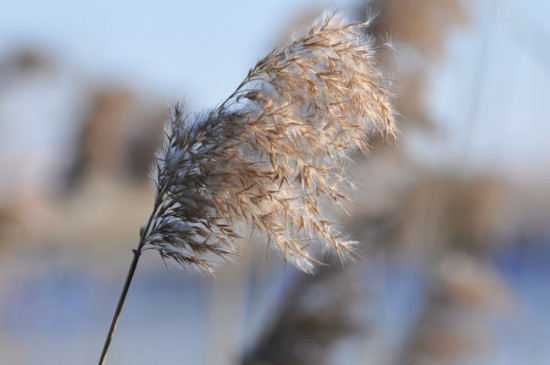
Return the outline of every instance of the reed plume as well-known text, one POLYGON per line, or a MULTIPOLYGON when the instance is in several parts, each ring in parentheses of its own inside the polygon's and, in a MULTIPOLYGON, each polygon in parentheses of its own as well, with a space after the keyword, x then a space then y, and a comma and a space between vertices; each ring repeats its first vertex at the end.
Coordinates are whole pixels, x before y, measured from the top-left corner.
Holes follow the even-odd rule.
POLYGON ((179 106, 175 108, 163 151, 157 155, 155 212, 150 225, 142 231, 144 244, 157 250, 164 259, 170 259, 182 265, 212 272, 218 257, 224 258, 238 252, 238 238, 251 227, 261 233, 269 245, 280 251, 285 258, 303 271, 312 272, 322 253, 334 252, 342 262, 353 249, 354 241, 349 241, 333 221, 336 209, 349 198, 345 196, 343 186, 349 182, 344 169, 350 153, 356 150, 368 150, 367 137, 376 132, 393 138, 395 130, 389 93, 375 60, 371 40, 365 37, 360 28, 362 24, 348 23, 342 14, 332 14, 319 19, 310 30, 258 62, 234 93, 218 107, 204 114, 186 116, 179 106))
POLYGON ((255 65, 232 95, 211 111, 196 115, 185 114, 181 106, 175 108, 170 126, 166 130, 165 146, 157 156, 157 165, 154 177, 157 189, 153 211, 148 222, 141 230, 141 237, 106 341, 100 365, 104 359, 142 249, 156 249, 163 259, 211 273, 219 261, 239 252, 238 243, 246 230, 255 229, 288 260, 303 271, 312 272, 324 253, 335 253, 342 262, 353 252, 353 244, 332 220, 336 212, 348 198, 343 192, 349 181, 344 169, 353 151, 368 151, 368 136, 379 133, 393 139, 395 130, 389 92, 376 60, 372 41, 362 29, 366 24, 349 22, 343 14, 336 13, 319 18, 308 31, 298 35, 286 45, 273 51, 255 65))

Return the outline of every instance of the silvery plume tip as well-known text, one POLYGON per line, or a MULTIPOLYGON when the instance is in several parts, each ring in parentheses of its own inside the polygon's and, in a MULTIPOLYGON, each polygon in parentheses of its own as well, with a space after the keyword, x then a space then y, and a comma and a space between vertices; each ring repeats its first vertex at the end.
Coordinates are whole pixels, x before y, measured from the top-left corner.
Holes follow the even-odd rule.
POLYGON ((141 231, 142 246, 157 250, 163 259, 211 273, 221 260, 238 253, 240 239, 255 230, 286 259, 303 271, 312 272, 324 255, 333 254, 343 262, 353 253, 354 241, 349 240, 334 219, 348 198, 344 193, 351 182, 345 168, 352 152, 369 150, 368 139, 377 134, 393 139, 395 130, 390 92, 376 60, 372 39, 365 33, 366 24, 349 22, 342 13, 324 14, 307 30, 259 61, 231 96, 214 109, 202 114, 185 114, 180 104, 174 109, 170 126, 166 128, 164 148, 157 155, 157 165, 153 175, 157 188, 154 209, 148 224, 141 231))

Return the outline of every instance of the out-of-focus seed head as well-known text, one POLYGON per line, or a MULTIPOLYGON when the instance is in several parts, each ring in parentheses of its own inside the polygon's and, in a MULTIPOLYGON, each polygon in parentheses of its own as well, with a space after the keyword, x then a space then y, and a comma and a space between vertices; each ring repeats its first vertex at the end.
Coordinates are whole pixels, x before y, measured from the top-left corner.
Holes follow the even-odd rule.
POLYGON ((349 240, 332 219, 348 198, 344 193, 350 182, 345 170, 351 152, 368 150, 368 137, 379 133, 393 139, 395 130, 390 93, 376 61, 371 39, 365 36, 362 24, 348 22, 343 14, 331 14, 319 18, 309 30, 258 62, 234 93, 217 108, 203 115, 184 115, 181 106, 175 108, 163 151, 159 154, 155 180, 158 189, 151 224, 145 228, 142 237, 144 244, 156 249, 164 259, 170 259, 184 266, 212 272, 216 262, 238 252, 238 243, 241 236, 253 229, 261 233, 270 246, 281 252, 284 257, 303 271, 312 272, 324 254, 333 253, 343 262, 353 251, 354 241, 349 240))

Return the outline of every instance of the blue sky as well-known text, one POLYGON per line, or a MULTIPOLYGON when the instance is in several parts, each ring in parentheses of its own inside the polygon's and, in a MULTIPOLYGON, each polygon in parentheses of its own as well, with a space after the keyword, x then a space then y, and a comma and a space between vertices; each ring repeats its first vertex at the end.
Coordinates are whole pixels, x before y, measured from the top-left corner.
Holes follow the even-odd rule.
MULTIPOLYGON (((9 1, 0 13, 0 55, 24 45, 37 45, 54 55, 64 67, 85 80, 118 80, 155 94, 161 100, 185 99, 192 110, 199 110, 213 106, 228 96, 254 63, 273 47, 296 18, 311 8, 349 8, 355 1, 304 0, 298 4, 293 0, 263 2, 246 0, 219 3, 163 0, 154 2, 112 1, 103 0, 91 2, 61 0, 48 2, 32 1, 9 1)), ((547 163, 550 148, 546 140, 550 133, 546 107, 550 70, 550 53, 544 45, 550 30, 545 18, 550 10, 550 5, 543 0, 480 0, 472 2, 477 22, 471 28, 455 34, 450 46, 449 58, 443 63, 435 78, 429 100, 441 127, 436 139, 417 138, 402 146, 421 159, 436 164, 467 160, 484 168, 489 164, 498 168, 531 168, 547 163)))
POLYGON ((326 8, 330 4, 344 9, 350 1, 339 1, 305 0, 298 5, 292 0, 265 2, 245 0, 218 3, 164 0, 151 2, 118 1, 114 2, 102 0, 90 2, 57 1, 47 2, 33 1, 11 2, 0 15, 0 52, 25 43, 42 45, 46 49, 53 49, 59 54, 62 61, 83 71, 89 75, 101 78, 111 76, 121 77, 171 98, 186 98, 197 107, 214 105, 230 93, 254 63, 273 47, 284 28, 289 26, 296 15, 312 7, 326 8))

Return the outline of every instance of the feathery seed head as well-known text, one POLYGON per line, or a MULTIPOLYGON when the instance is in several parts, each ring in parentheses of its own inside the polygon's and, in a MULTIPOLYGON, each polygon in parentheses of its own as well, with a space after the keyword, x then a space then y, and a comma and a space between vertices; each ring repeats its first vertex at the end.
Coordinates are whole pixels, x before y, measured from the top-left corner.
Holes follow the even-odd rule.
POLYGON ((175 108, 163 151, 157 155, 155 207, 148 226, 142 229, 142 244, 156 249, 164 259, 170 259, 184 266, 212 272, 216 262, 238 252, 238 240, 247 230, 255 229, 288 260, 303 271, 312 272, 323 253, 334 252, 342 262, 353 252, 353 245, 331 220, 332 213, 348 199, 342 192, 348 181, 344 165, 353 150, 368 150, 367 137, 379 133, 393 139, 395 130, 390 94, 375 59, 371 39, 365 37, 361 24, 347 22, 344 15, 337 13, 319 18, 307 32, 260 60, 233 94, 216 108, 203 115, 184 115, 180 105, 175 108))

